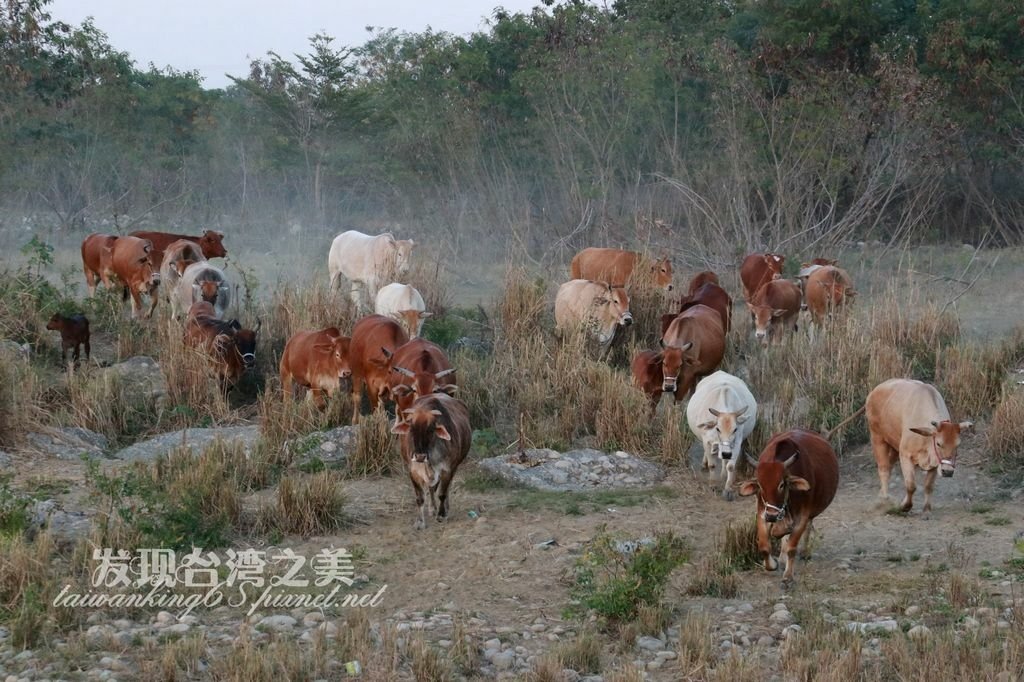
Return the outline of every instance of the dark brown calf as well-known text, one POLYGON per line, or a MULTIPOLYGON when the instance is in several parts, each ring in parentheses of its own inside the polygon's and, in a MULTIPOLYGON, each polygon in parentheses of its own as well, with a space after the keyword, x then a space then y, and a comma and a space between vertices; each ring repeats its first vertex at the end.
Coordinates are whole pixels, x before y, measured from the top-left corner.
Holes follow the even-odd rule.
POLYGON ((80 359, 80 347, 84 346, 86 357, 89 361, 91 352, 89 321, 85 316, 80 314, 69 316, 54 314, 45 327, 49 330, 59 331, 61 335, 62 355, 62 364, 66 364, 68 350, 73 348, 73 361, 77 365, 80 359))
POLYGON ((705 282, 693 293, 680 300, 679 314, 696 305, 704 305, 718 312, 721 318, 725 333, 728 334, 731 327, 732 299, 722 287, 712 282, 705 282))
POLYGON ((225 393, 233 387, 245 372, 255 367, 257 335, 262 323, 258 320, 254 329, 250 330, 242 328, 238 320, 225 321, 217 318, 212 305, 203 300, 192 305, 188 312, 184 335, 184 343, 189 347, 202 350, 207 354, 216 372, 221 388, 225 393))

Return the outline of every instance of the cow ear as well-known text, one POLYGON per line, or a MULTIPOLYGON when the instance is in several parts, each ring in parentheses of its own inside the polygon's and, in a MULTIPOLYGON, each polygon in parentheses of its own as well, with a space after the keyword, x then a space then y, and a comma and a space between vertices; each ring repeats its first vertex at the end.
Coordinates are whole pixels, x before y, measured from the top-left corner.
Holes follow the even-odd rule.
POLYGON ((448 433, 448 429, 444 428, 440 423, 434 429, 434 433, 436 433, 438 438, 442 440, 452 440, 452 434, 448 433))
POLYGON ((718 421, 710 420, 712 421, 707 421, 698 425, 699 429, 707 430, 711 429, 715 427, 718 421))
POLYGON ((402 421, 396 421, 396 423, 391 427, 391 433, 399 435, 403 435, 408 434, 410 430, 410 426, 408 422, 402 421))
POLYGON ((312 350, 323 353, 328 353, 333 352, 334 348, 334 343, 325 343, 321 342, 314 345, 312 350))
POLYGON ((908 429, 914 433, 922 436, 929 437, 933 436, 935 433, 935 429, 930 427, 912 427, 908 429))
POLYGON ((746 415, 741 415, 736 417, 736 423, 739 424, 743 424, 747 421, 749 417, 746 415))
POLYGON ((755 494, 758 489, 758 484, 756 480, 749 480, 740 483, 738 486, 737 491, 740 496, 749 496, 755 494))
POLYGON ((959 422, 959 425, 961 432, 972 431, 974 428, 974 423, 969 421, 959 422))
POLYGON ((772 316, 775 317, 781 317, 786 314, 788 313, 788 311, 784 309, 774 309, 772 312, 772 316))
POLYGON ((434 314, 431 312, 423 311, 425 312, 420 312, 419 318, 423 319, 428 318, 432 316, 434 314))
POLYGON ((808 491, 811 487, 808 481, 802 477, 790 476, 786 480, 792 488, 799 491, 808 491))

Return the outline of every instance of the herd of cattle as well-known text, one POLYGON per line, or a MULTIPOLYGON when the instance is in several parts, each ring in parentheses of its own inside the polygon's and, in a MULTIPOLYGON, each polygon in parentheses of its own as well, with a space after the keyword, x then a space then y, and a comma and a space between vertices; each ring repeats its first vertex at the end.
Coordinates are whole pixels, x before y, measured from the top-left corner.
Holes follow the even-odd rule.
MULTIPOLYGON (((356 322, 348 336, 336 327, 294 332, 282 352, 279 366, 283 399, 290 400, 300 385, 319 408, 349 381, 353 407, 352 422, 358 422, 364 386, 372 411, 386 401, 397 405, 391 431, 400 436, 401 451, 417 498, 416 528, 426 527, 428 509, 440 521, 448 515, 448 490, 454 474, 472 446, 468 408, 456 398, 457 376, 444 350, 419 335, 429 314, 418 291, 400 281, 409 271, 414 241, 348 231, 334 238, 327 261, 332 289, 348 281, 356 310, 374 309, 356 322)), ((713 271, 694 275, 675 312, 661 316, 661 349, 640 351, 632 362, 633 383, 648 396, 653 413, 664 393, 672 393, 676 402, 689 396, 685 413, 691 430, 703 446, 703 469, 721 468, 724 497, 757 494, 758 547, 768 571, 778 566, 770 551, 770 535, 782 539, 780 558, 786 563, 784 583, 792 580, 796 548, 812 520, 830 504, 838 487, 838 460, 826 436, 797 428, 775 435, 757 458, 746 456, 754 468, 754 479, 736 485, 735 464, 756 423, 759 405, 744 381, 720 369, 732 320, 732 299, 713 271)), ((141 231, 128 236, 90 235, 82 244, 83 266, 91 295, 98 280, 109 286, 122 286, 124 299, 132 296, 132 317, 142 314, 141 294, 151 297, 149 316, 154 312, 161 283, 175 319, 185 313, 184 344, 206 354, 227 390, 254 364, 259 323, 247 330, 236 320, 224 320, 231 293, 225 273, 207 260, 226 256, 222 233, 209 231, 198 237, 141 231)), ((924 470, 925 510, 929 510, 936 473, 952 476, 961 432, 971 427, 971 422, 953 423, 941 395, 930 385, 907 379, 890 379, 871 391, 864 407, 840 426, 866 412, 881 485, 880 497, 887 500, 891 469, 898 459, 907 490, 901 509, 911 509, 917 468, 924 470)), ((587 334, 606 350, 620 329, 632 325, 628 289, 643 285, 673 290, 672 262, 618 249, 587 248, 574 257, 570 269, 571 280, 559 286, 554 305, 555 325, 561 336, 573 330, 587 334)), ((856 296, 850 276, 833 260, 819 259, 803 264, 795 281, 783 278, 784 256, 770 252, 747 255, 739 274, 756 338, 767 344, 798 328, 800 309, 808 309, 813 325, 824 326, 856 296)), ((84 341, 88 357, 88 321, 81 316, 66 318, 56 315, 49 328, 61 330, 63 351, 84 341)))

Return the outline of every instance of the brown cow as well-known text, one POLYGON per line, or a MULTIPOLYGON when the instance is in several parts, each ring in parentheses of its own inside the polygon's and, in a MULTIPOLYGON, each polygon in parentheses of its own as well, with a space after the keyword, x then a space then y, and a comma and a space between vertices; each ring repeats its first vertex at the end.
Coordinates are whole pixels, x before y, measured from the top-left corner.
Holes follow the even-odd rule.
POLYGON ((396 414, 400 421, 404 410, 409 409, 414 401, 421 397, 439 392, 451 394, 457 390, 457 382, 454 375, 455 372, 443 350, 435 344, 421 338, 414 338, 397 349, 391 358, 391 372, 387 379, 388 386, 385 393, 397 403, 396 414))
POLYGON ((198 244, 192 241, 183 239, 174 242, 165 250, 160 268, 161 281, 165 296, 173 306, 174 300, 174 293, 182 276, 189 265, 207 260, 198 244))
POLYGON ((752 253, 745 258, 741 266, 740 273, 741 280, 744 291, 744 298, 749 302, 752 297, 765 283, 780 277, 785 261, 785 257, 779 254, 769 253, 752 253))
POLYGON ((847 302, 851 302, 856 295, 851 279, 845 270, 831 265, 817 267, 806 279, 804 291, 807 306, 810 312, 812 321, 819 326, 823 326, 827 316, 831 316, 835 311, 843 307, 847 302))
POLYGON ((80 346, 84 346, 87 361, 91 355, 89 320, 83 315, 79 314, 70 316, 66 316, 55 313, 45 327, 49 330, 59 331, 61 335, 62 353, 62 364, 67 363, 67 353, 69 349, 73 349, 73 361, 77 365, 80 359, 80 346))
POLYGON ((758 544, 767 571, 774 571, 779 564, 771 554, 770 537, 782 538, 779 559, 785 560, 784 586, 792 584, 797 547, 812 521, 829 506, 838 488, 839 480, 839 465, 835 452, 826 440, 816 433, 799 428, 778 434, 771 439, 756 461, 748 455, 748 459, 755 468, 755 479, 740 483, 739 494, 744 497, 758 493, 756 517, 758 544))
POLYGON ((806 280, 815 271, 825 266, 838 266, 838 261, 834 259, 820 258, 813 258, 810 262, 802 263, 798 272, 797 281, 800 287, 803 298, 803 303, 800 310, 807 310, 806 291, 806 280))
POLYGON ((606 248, 588 248, 581 251, 572 259, 570 273, 573 280, 587 280, 607 282, 615 286, 624 286, 628 284, 638 263, 647 264, 650 269, 650 275, 655 285, 668 291, 672 290, 673 269, 670 258, 666 257, 651 261, 637 252, 606 248))
POLYGON ((135 231, 129 235, 150 240, 153 245, 153 256, 156 267, 160 268, 163 262, 164 254, 170 245, 179 240, 187 240, 198 244, 205 258, 227 257, 227 253, 222 242, 224 235, 220 232, 207 230, 200 236, 183 235, 154 231, 135 231))
POLYGON ((679 313, 695 305, 706 305, 720 314, 725 334, 729 333, 731 327, 732 299, 722 287, 714 283, 708 282, 699 287, 694 293, 683 298, 680 302, 679 313))
POLYGON ((353 424, 358 422, 361 403, 362 390, 364 383, 367 389, 371 411, 376 409, 382 395, 387 388, 391 365, 391 357, 398 348, 409 341, 407 333, 398 322, 390 318, 374 314, 365 317, 358 321, 352 331, 350 347, 350 366, 352 374, 353 424))
POLYGON ((472 436, 468 411, 462 402, 445 394, 436 393, 416 399, 411 408, 402 413, 403 420, 395 423, 392 428, 392 432, 401 436, 401 454, 408 467, 415 493, 418 512, 414 527, 419 530, 426 527, 426 511, 423 498, 428 494, 432 514, 436 506, 436 518, 440 523, 448 517, 448 489, 457 468, 465 458, 471 446, 472 436), (437 491, 437 505, 433 499, 437 491))
POLYGON ((293 334, 288 341, 282 354, 279 367, 282 390, 285 400, 292 398, 295 383, 307 389, 317 408, 326 406, 325 394, 330 399, 340 388, 341 382, 351 376, 349 360, 350 338, 343 336, 337 328, 330 327, 317 331, 301 331, 293 334))
POLYGON ((720 285, 719 277, 713 271, 704 271, 697 274, 691 279, 687 292, 687 296, 692 296, 705 284, 711 284, 720 285))
POLYGON ((111 247, 105 247, 109 252, 110 268, 123 286, 123 298, 127 299, 130 293, 132 300, 132 317, 137 318, 142 310, 141 295, 146 294, 151 298, 151 304, 147 317, 151 317, 158 301, 157 290, 160 283, 160 276, 152 255, 152 244, 147 240, 129 236, 117 238, 111 247))
POLYGON ((915 488, 915 471, 919 468, 926 472, 924 480, 925 495, 924 512, 931 510, 931 496, 937 471, 941 470, 943 477, 953 477, 961 434, 973 428, 973 422, 952 422, 944 400, 934 386, 919 381, 906 379, 891 379, 876 386, 866 398, 865 411, 881 485, 879 496, 883 503, 888 503, 888 487, 892 466, 898 458, 905 485, 906 493, 900 509, 905 512, 911 509, 915 488))
POLYGON ((226 321, 217 318, 212 305, 204 301, 193 303, 188 312, 184 334, 184 342, 186 346, 204 351, 209 357, 216 370, 221 389, 226 392, 232 388, 246 371, 255 367, 257 335, 262 323, 258 320, 253 330, 243 329, 237 320, 226 321))
POLYGON ((109 289, 113 287, 111 278, 114 274, 111 268, 110 258, 113 246, 118 237, 106 234, 93 233, 84 239, 81 246, 81 252, 84 271, 90 296, 95 294, 98 279, 109 289))
POLYGON ((662 369, 664 358, 663 354, 652 350, 645 350, 638 353, 634 358, 631 365, 633 383, 647 395, 650 401, 652 415, 655 413, 663 393, 663 383, 664 379, 662 369))
POLYGON ((778 330, 787 328, 791 323, 793 331, 797 331, 801 299, 799 287, 790 280, 774 279, 763 285, 754 295, 747 305, 754 319, 755 327, 755 337, 767 344, 770 339, 779 335, 778 330))
POLYGON ((698 304, 685 310, 672 321, 662 338, 662 354, 663 392, 672 392, 677 403, 692 391, 697 381, 715 371, 723 359, 725 348, 725 335, 719 314, 707 306, 698 304))

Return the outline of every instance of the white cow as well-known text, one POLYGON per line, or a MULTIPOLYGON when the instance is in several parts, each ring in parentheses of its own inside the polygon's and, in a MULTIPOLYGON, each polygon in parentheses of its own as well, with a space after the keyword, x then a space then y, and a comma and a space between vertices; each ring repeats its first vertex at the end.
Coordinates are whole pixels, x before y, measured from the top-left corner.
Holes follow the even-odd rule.
POLYGON ((186 313, 193 303, 203 300, 213 304, 217 318, 223 319, 225 312, 230 304, 230 286, 222 270, 212 265, 206 261, 190 264, 181 276, 174 293, 171 297, 172 314, 177 320, 181 314, 186 313))
POLYGON ((380 289, 376 296, 375 307, 375 313, 394 318, 405 327, 410 338, 415 338, 419 336, 425 319, 433 314, 425 311, 425 303, 420 293, 413 286, 397 283, 392 283, 380 289))
POLYGON ((741 457, 743 442, 754 429, 757 416, 757 404, 749 389, 742 380, 723 371, 717 371, 699 382, 687 406, 687 418, 691 430, 702 442, 704 450, 702 468, 714 468, 713 456, 716 452, 723 465, 723 472, 725 479, 722 496, 729 500, 733 499, 736 459, 741 457))
POLYGON ((565 282, 559 287, 555 301, 555 314, 556 328, 560 333, 570 331, 574 328, 584 327, 588 333, 603 349, 607 349, 613 341, 617 326, 629 326, 634 322, 629 307, 629 297, 624 287, 610 285, 606 283, 578 279, 565 282))
POLYGON ((409 271, 411 251, 415 244, 413 240, 396 240, 391 233, 372 236, 351 230, 335 236, 329 252, 328 266, 332 288, 339 288, 342 276, 351 284, 350 295, 357 308, 364 308, 360 288, 365 292, 365 307, 369 308, 375 300, 380 284, 409 271))

